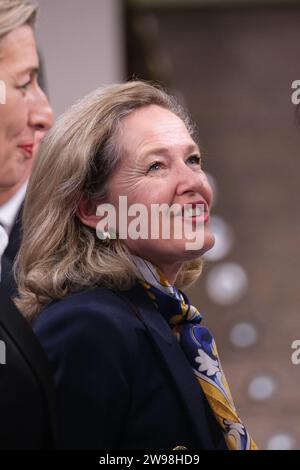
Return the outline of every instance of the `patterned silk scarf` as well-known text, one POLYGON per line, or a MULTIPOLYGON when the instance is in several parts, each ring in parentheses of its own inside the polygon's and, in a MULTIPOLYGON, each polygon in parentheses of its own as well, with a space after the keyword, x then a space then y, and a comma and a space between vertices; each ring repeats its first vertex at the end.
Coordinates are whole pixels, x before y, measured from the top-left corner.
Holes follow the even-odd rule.
POLYGON ((202 318, 200 313, 189 301, 186 295, 170 284, 161 272, 150 262, 136 256, 131 257, 141 275, 140 282, 149 296, 171 327, 192 368, 197 380, 203 391, 214 414, 223 431, 224 437, 229 450, 256 450, 257 446, 250 436, 237 414, 225 375, 222 368, 214 339, 206 327, 200 325, 202 318))

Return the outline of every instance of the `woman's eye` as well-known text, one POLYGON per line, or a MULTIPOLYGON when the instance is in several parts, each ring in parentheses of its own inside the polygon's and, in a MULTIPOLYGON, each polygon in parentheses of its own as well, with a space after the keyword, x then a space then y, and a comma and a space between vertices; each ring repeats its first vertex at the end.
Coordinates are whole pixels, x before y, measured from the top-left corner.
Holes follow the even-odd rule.
POLYGON ((160 169, 162 164, 160 164, 162 163, 157 161, 157 162, 152 163, 149 167, 147 171, 147 173, 154 171, 156 171, 160 169))
POLYGON ((201 166, 201 157, 198 155, 193 155, 189 157, 188 161, 193 164, 195 164, 201 166))
POLYGON ((17 89, 25 91, 31 83, 32 82, 32 78, 29 79, 31 80, 29 80, 25 83, 23 85, 17 86, 17 89))

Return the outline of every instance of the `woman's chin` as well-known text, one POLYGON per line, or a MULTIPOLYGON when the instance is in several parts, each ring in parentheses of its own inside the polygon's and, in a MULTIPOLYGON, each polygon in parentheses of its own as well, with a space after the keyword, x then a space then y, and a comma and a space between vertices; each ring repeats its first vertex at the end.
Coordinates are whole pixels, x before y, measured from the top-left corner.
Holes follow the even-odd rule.
POLYGON ((206 253, 208 251, 214 247, 215 243, 215 236, 211 233, 206 237, 203 248, 203 252, 202 254, 206 253))
POLYGON ((215 243, 215 238, 213 234, 209 233, 210 234, 206 234, 204 240, 199 241, 198 239, 190 241, 188 239, 185 243, 185 252, 187 259, 191 259, 202 256, 203 255, 208 251, 213 248, 213 247, 215 243))
POLYGON ((214 246, 215 240, 214 235, 204 237, 206 238, 200 242, 196 240, 180 240, 179 244, 177 240, 170 241, 166 247, 165 253, 163 247, 161 247, 160 254, 161 258, 167 257, 170 263, 175 261, 180 262, 190 261, 200 257, 214 246))

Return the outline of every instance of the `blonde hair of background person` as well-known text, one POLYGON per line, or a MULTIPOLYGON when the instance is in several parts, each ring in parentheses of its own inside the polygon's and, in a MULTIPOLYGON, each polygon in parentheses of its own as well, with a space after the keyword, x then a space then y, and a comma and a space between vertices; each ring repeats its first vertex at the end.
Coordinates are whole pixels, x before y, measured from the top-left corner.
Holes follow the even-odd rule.
MULTIPOLYGON (((21 26, 29 25, 33 30, 36 25, 38 9, 37 5, 27 0, 0 0, 0 61, 1 61, 3 53, 1 50, 1 41, 7 34, 21 26)), ((2 160, 0 151, 0 165, 2 160)), ((2 83, 2 78, 0 73, 0 79, 2 83)), ((6 83, 4 83, 4 87, 6 88, 6 83)), ((4 105, 0 103, 0 107, 4 105)))
POLYGON ((0 285, 0 338, 5 342, 6 361, 1 374, 1 389, 0 412, 1 417, 0 438, 0 449, 10 450, 23 449, 38 449, 53 448, 55 437, 55 417, 54 392, 49 367, 42 350, 28 324, 16 308, 11 299, 16 287, 11 273, 13 261, 18 250, 21 236, 20 217, 27 182, 35 155, 34 150, 37 134, 45 133, 52 124, 52 112, 47 99, 39 86, 37 78, 39 63, 34 32, 37 14, 37 5, 26 0, 0 0, 0 79, 5 91, 5 98, 0 105, 0 225, 6 236, 8 245, 0 256, 2 275, 0 285))
MULTIPOLYGON (((28 25, 34 28, 36 23, 37 17, 37 5, 30 1, 26 0, 0 0, 0 41, 7 34, 11 31, 23 25, 28 25)), ((1 50, 1 42, 0 44, 0 52, 1 50)))
MULTIPOLYGON (((194 128, 188 115, 173 99, 162 90, 140 81, 133 81, 128 83, 104 88, 91 93, 63 115, 47 135, 41 147, 37 161, 32 174, 25 203, 23 222, 24 237, 18 260, 18 275, 19 297, 15 302, 26 317, 33 319, 43 307, 55 299, 60 299, 75 291, 96 285, 118 289, 128 289, 135 283, 137 275, 136 269, 122 240, 113 240, 107 245, 97 238, 96 232, 80 222, 75 214, 82 195, 95 200, 99 203, 104 199, 108 181, 121 156, 118 146, 118 131, 122 119, 137 109, 149 105, 154 104, 171 111, 182 119, 191 134, 194 128)), ((186 287, 195 281, 201 273, 202 265, 201 259, 184 262, 175 284, 180 288, 186 287)))
MULTIPOLYGON (((2 206, 12 198, 19 190, 23 192, 23 187, 29 177, 39 141, 52 124, 53 116, 47 98, 38 83, 39 61, 34 33, 37 16, 37 4, 27 0, 0 0, 0 78, 5 97, 0 106, 0 206, 2 206)), ((8 233, 10 231, 11 221, 6 221, 8 233)))
MULTIPOLYGON (((30 26, 34 31, 36 27, 38 19, 38 5, 34 2, 30 0, 0 0, 0 61, 1 59, 1 39, 5 37, 8 33, 21 26, 30 26)), ((42 131, 37 133, 35 141, 35 147, 34 151, 36 151, 38 147, 40 140, 44 137, 44 132, 42 131)), ((0 78, 1 81, 1 75, 0 78)))

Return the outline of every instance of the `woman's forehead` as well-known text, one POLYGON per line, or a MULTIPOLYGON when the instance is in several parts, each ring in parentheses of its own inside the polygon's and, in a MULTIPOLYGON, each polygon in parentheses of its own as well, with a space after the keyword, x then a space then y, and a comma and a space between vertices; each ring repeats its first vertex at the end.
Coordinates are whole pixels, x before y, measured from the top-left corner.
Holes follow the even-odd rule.
POLYGON ((39 62, 36 45, 34 34, 32 30, 29 26, 22 26, 17 28, 9 33, 0 40, 0 54, 2 66, 13 68, 15 74, 19 74, 26 73, 28 69, 35 70, 39 67, 39 62))
POLYGON ((196 146, 183 121, 176 115, 172 112, 156 105, 152 105, 147 107, 136 110, 124 119, 119 137, 121 145, 132 153, 136 153, 146 155, 156 149, 163 149, 167 151, 169 147, 173 147, 175 145, 196 146))

